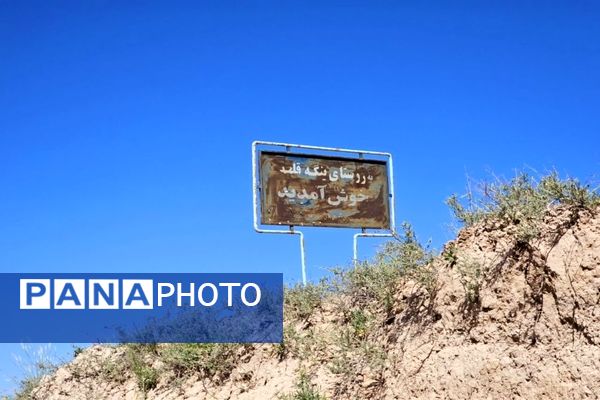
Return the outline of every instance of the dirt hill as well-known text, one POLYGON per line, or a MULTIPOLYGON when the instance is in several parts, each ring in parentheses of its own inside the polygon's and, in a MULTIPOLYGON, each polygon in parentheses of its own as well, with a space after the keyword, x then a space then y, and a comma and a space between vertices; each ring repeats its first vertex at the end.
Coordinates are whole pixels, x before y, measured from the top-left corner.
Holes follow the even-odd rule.
POLYGON ((293 288, 286 293, 285 341, 280 345, 151 345, 95 346, 80 353, 75 360, 42 380, 29 396, 34 399, 371 399, 512 399, 600 399, 600 208, 562 203, 543 208, 536 221, 526 215, 491 212, 460 230, 456 239, 446 244, 441 254, 435 256, 415 240, 410 227, 372 262, 347 271, 336 271, 328 281, 305 288, 293 288))

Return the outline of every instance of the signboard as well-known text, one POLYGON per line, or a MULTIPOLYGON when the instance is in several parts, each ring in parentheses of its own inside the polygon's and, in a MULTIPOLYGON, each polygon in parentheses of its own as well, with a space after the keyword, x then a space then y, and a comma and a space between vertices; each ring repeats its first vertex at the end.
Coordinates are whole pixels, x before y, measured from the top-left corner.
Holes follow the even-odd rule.
POLYGON ((390 209, 387 165, 386 161, 292 153, 263 151, 260 155, 259 167, 260 185, 261 223, 265 225, 321 226, 382 229, 390 229, 390 209))

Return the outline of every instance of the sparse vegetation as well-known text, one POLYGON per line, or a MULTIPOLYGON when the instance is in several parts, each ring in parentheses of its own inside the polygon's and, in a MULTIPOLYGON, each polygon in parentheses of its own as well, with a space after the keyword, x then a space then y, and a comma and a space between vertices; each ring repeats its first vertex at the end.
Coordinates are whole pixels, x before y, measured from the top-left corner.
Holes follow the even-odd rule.
POLYGON ((454 242, 450 242, 444 249, 444 250, 441 254, 443 258, 450 266, 454 266, 457 262, 458 260, 458 256, 457 252, 456 245, 454 242))
POLYGON ((460 281, 465 291, 466 300, 467 304, 475 304, 479 302, 481 285, 483 284, 483 278, 485 275, 485 267, 479 261, 464 257, 460 257, 456 269, 459 275, 460 281))
POLYGON ((311 358, 323 348, 326 346, 325 339, 321 333, 316 333, 314 327, 300 328, 296 328, 293 323, 287 321, 284 325, 284 337, 282 342, 274 346, 273 351, 279 360, 282 360, 289 356, 298 358, 303 360, 311 358))
MULTIPOLYGON (((334 357, 326 360, 329 370, 336 375, 345 376, 344 380, 351 384, 357 375, 362 375, 366 371, 375 382, 382 382, 382 373, 387 361, 387 353, 380 343, 372 342, 368 339, 382 329, 388 319, 396 313, 397 294, 403 284, 408 281, 412 281, 432 296, 438 286, 437 274, 433 265, 435 254, 428 244, 423 246, 417 239, 411 226, 405 222, 402 226, 402 233, 396 236, 394 241, 386 244, 372 262, 362 262, 349 269, 334 269, 331 277, 318 283, 304 287, 296 286, 286 291, 286 323, 284 331, 284 342, 275 348, 275 352, 280 360, 292 354, 304 360, 311 354, 311 346, 306 344, 317 341, 309 324, 299 332, 294 326, 298 322, 302 323, 308 321, 315 311, 321 308, 326 299, 333 298, 336 305, 334 312, 340 316, 342 324, 329 332, 325 338, 319 336, 320 340, 336 346, 334 357)), ((342 385, 336 389, 336 393, 348 393, 349 387, 342 385)))
POLYGON ((412 278, 429 290, 433 290, 436 285, 435 275, 429 267, 434 258, 434 253, 428 245, 424 246, 418 241, 410 224, 402 223, 403 233, 395 237, 396 240, 386 243, 372 263, 364 262, 349 270, 333 270, 336 277, 336 291, 346 294, 358 305, 371 308, 375 307, 383 310, 386 315, 392 313, 394 305, 394 297, 398 290, 398 285, 403 278, 412 278))
POLYGON ((22 354, 14 356, 15 362, 24 373, 24 377, 20 380, 18 389, 13 398, 16 400, 29 400, 33 391, 44 376, 52 373, 58 368, 59 362, 53 354, 53 349, 50 344, 44 345, 40 345, 35 348, 31 345, 21 344, 22 354))
POLYGON ((104 360, 100 366, 100 374, 106 381, 122 382, 126 380, 126 374, 128 366, 121 362, 118 362, 108 359, 104 360))
POLYGON ((301 320, 306 320, 320 307, 326 293, 327 286, 326 281, 322 281, 319 283, 310 283, 305 286, 298 284, 292 287, 286 289, 284 298, 285 314, 291 318, 301 320))
POLYGON ((311 381, 309 376, 303 371, 301 371, 298 381, 297 381, 295 390, 292 394, 281 396, 280 397, 281 400, 326 400, 326 397, 320 394, 318 388, 311 381))
POLYGON ((396 235, 395 240, 384 245, 372 262, 361 262, 348 269, 334 269, 331 277, 316 284, 310 284, 305 287, 296 286, 286 291, 286 323, 284 331, 284 342, 276 347, 276 353, 280 360, 293 353, 301 359, 306 359, 311 353, 311 349, 307 342, 312 343, 316 340, 309 325, 300 332, 292 326, 297 322, 306 322, 322 305, 327 298, 335 298, 335 313, 340 315, 342 324, 329 332, 328 337, 319 339, 337 347, 334 356, 326 361, 331 372, 344 377, 348 384, 336 388, 337 393, 348 393, 349 386, 356 376, 368 371, 369 377, 377 382, 382 382, 382 373, 387 361, 387 353, 380 343, 373 342, 368 339, 382 329, 388 319, 396 313, 397 294, 403 284, 411 280, 432 297, 438 286, 436 269, 433 265, 435 254, 428 244, 422 246, 409 223, 404 223, 400 234, 396 235))
POLYGON ((352 327, 343 327, 339 331, 336 341, 337 345, 335 354, 333 358, 328 364, 329 371, 343 378, 338 383, 336 389, 336 394, 349 394, 352 384, 357 376, 365 376, 366 373, 371 377, 376 377, 379 383, 383 382, 382 374, 388 360, 388 356, 381 343, 354 336, 352 327))
MULTIPOLYGON (((537 178, 520 171, 513 179, 507 181, 496 178, 493 182, 478 183, 476 191, 469 190, 467 194, 460 197, 453 195, 447 201, 457 220, 468 227, 480 223, 492 224, 494 230, 511 226, 514 239, 513 246, 528 245, 541 236, 545 218, 549 209, 554 206, 565 206, 574 212, 574 221, 582 210, 595 211, 600 204, 600 195, 597 190, 572 178, 563 179, 555 172, 537 178)), ((458 255, 453 243, 444 250, 443 257, 452 266, 456 265, 458 273, 466 295, 466 303, 475 304, 479 301, 480 291, 486 272, 486 266, 475 260, 458 255)))
POLYGON ((130 347, 128 353, 128 359, 131 370, 136 377, 139 389, 145 393, 156 387, 159 375, 157 370, 147 363, 143 354, 138 352, 132 347, 130 347))
POLYGON ((36 388, 40 381, 42 377, 31 377, 22 379, 19 385, 19 388, 17 392, 14 397, 14 400, 27 400, 31 399, 32 392, 36 388))
POLYGON ((83 348, 79 346, 75 346, 73 349, 73 357, 75 358, 83 352, 84 348, 83 348))
POLYGON ((539 230, 548 207, 552 205, 564 205, 580 209, 593 210, 600 205, 600 195, 597 190, 589 185, 584 185, 574 178, 561 179, 555 171, 538 179, 521 171, 511 180, 502 180, 497 178, 492 182, 485 182, 477 185, 478 189, 474 192, 470 190, 462 196, 453 195, 446 201, 458 220, 468 227, 480 222, 491 221, 499 222, 503 226, 511 224, 517 227, 516 240, 523 242, 527 242, 541 234, 539 230))
POLYGON ((351 331, 354 336, 360 340, 364 339, 367 337, 369 330, 369 326, 368 324, 369 320, 369 316, 361 309, 356 309, 351 311, 349 324, 350 324, 352 331, 351 331))
POLYGON ((161 352, 161 357, 172 370, 179 376, 191 372, 199 373, 201 377, 222 379, 227 377, 231 369, 234 365, 236 350, 242 347, 242 345, 233 344, 209 343, 182 343, 167 345, 161 352))
POLYGON ((283 340, 279 343, 275 345, 274 349, 274 353, 280 361, 284 359, 292 353, 295 349, 294 345, 298 339, 298 335, 296 331, 293 327, 289 325, 285 325, 283 329, 283 340))

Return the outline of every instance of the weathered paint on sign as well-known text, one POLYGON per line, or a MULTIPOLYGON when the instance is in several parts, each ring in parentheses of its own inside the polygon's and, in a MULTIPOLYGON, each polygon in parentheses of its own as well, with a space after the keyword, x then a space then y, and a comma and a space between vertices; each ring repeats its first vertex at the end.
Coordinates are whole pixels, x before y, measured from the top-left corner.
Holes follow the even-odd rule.
POLYGON ((320 226, 389 229, 390 225, 389 194, 386 161, 274 152, 262 151, 260 155, 261 224, 269 225, 320 226))

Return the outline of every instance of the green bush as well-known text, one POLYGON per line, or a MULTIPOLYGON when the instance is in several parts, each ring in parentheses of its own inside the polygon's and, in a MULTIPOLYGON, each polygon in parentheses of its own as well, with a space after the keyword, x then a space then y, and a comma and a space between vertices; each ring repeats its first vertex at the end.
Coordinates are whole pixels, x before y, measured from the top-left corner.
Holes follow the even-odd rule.
POLYGON ((369 318, 367 314, 361 309, 356 309, 351 311, 350 316, 350 320, 349 322, 352 329, 352 333, 357 339, 362 340, 366 338, 368 334, 369 322, 369 318))
POLYGON ((284 296, 284 310, 287 317, 293 319, 305 321, 309 319, 312 314, 320 307, 327 291, 327 283, 322 281, 316 284, 310 283, 305 286, 300 284, 298 284, 292 287, 286 288, 284 296))

